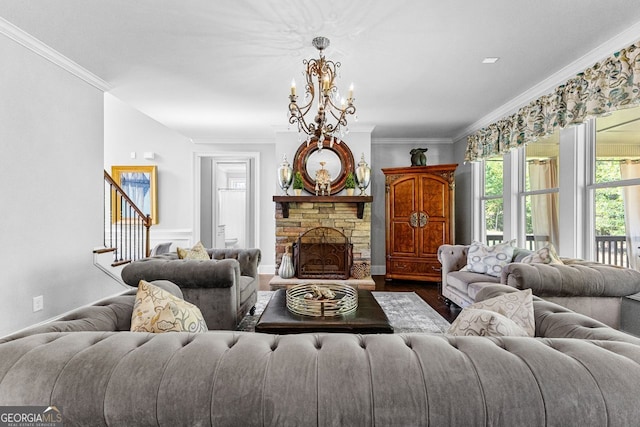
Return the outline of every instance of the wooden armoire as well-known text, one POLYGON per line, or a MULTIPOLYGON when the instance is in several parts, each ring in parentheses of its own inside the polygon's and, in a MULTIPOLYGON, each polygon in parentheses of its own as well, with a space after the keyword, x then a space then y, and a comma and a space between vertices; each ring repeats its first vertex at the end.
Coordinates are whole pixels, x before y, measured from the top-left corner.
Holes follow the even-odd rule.
POLYGON ((440 245, 454 243, 454 175, 457 164, 429 166, 416 166, 396 168, 382 168, 385 178, 386 222, 386 271, 385 280, 398 279, 424 281, 441 281, 441 265, 437 258, 437 252, 440 245))

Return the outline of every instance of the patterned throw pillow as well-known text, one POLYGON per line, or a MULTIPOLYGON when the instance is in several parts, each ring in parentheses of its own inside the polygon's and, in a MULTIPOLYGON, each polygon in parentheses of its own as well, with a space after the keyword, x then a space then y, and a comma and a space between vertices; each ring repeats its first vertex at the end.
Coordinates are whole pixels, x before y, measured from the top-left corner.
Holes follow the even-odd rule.
POLYGON ((506 336, 519 336, 528 337, 527 332, 519 326, 512 320, 498 313, 487 310, 465 308, 458 316, 451 325, 447 334, 459 336, 489 336, 493 337, 506 336))
POLYGON ((493 246, 488 246, 483 243, 474 241, 469 247, 466 266, 469 271, 486 274, 500 278, 503 268, 512 261, 514 250, 515 240, 510 241, 501 243, 493 246))
POLYGON ((206 332, 208 329, 200 310, 194 305, 179 298, 141 279, 139 283, 132 315, 131 326, 131 332, 151 332, 155 333, 168 332, 206 332))
POLYGON ((533 337, 535 333, 535 320, 533 306, 533 298, 531 288, 506 294, 475 303, 463 309, 451 326, 448 333, 454 335, 507 336, 528 336, 533 337), (490 315, 486 312, 490 312, 496 315, 490 315))
POLYGON ((557 254, 555 248, 550 242, 548 245, 527 256, 522 259, 521 263, 533 263, 556 264, 564 264, 557 254))
POLYGON ((207 260, 211 259, 210 258, 206 249, 202 243, 200 241, 190 249, 186 249, 178 247, 177 251, 179 259, 207 260))

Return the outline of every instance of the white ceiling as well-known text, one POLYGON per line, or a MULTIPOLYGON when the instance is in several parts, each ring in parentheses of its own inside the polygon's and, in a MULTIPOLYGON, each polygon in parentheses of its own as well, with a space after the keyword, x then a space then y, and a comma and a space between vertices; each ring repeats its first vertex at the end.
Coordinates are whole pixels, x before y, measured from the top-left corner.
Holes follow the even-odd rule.
POLYGON ((110 93, 171 128, 193 139, 272 138, 275 128, 286 129, 288 97, 291 78, 302 81, 302 60, 318 56, 310 41, 319 34, 332 40, 326 58, 342 62, 340 87, 344 92, 353 81, 360 125, 373 126, 375 138, 452 138, 495 110, 639 22, 640 4, 637 0, 467 0, 463 1, 355 0, 345 1, 273 0, 0 0, 0 16, 96 75, 112 86, 110 93), (487 56, 501 57, 495 65, 485 65, 480 62, 487 56))

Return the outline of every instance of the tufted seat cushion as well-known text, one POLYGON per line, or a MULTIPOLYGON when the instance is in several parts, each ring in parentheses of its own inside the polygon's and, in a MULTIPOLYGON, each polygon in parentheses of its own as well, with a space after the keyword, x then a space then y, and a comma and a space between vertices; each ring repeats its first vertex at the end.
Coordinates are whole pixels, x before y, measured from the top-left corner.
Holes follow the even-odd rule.
POLYGON ((467 293, 468 291, 469 284, 476 282, 483 282, 500 283, 500 278, 480 273, 473 272, 469 271, 456 271, 449 273, 447 279, 447 283, 454 288, 467 293))

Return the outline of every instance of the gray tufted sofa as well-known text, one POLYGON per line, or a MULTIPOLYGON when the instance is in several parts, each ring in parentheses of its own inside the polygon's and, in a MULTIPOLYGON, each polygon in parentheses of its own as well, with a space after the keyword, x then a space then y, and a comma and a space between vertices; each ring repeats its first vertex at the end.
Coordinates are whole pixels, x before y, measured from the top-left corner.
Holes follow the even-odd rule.
POLYGON ((516 248, 512 262, 504 267, 501 278, 468 271, 459 271, 467 262, 468 245, 442 245, 437 253, 442 266, 442 295, 459 306, 464 307, 475 302, 479 291, 496 283, 506 284, 518 289, 532 289, 533 294, 598 320, 616 329, 620 327, 621 302, 624 297, 640 292, 640 272, 631 269, 582 260, 563 258, 564 265, 554 264, 528 264, 519 262, 532 251, 516 248))
POLYGON ((257 300, 258 276, 258 269, 261 259, 261 251, 257 249, 207 249, 212 261, 178 259, 177 252, 167 253, 132 262, 123 268, 121 275, 124 282, 131 286, 137 286, 140 280, 168 280, 176 284, 181 288, 185 299, 199 307, 209 329, 235 330, 237 325, 246 313, 253 309, 257 300))
MULTIPOLYGON (((64 319, 0 340, 0 405, 56 405, 63 413, 65 426, 427 426, 522 426, 545 425, 572 426, 634 426, 640 414, 640 340, 552 303, 534 297, 537 338, 497 338, 441 336, 417 333, 400 335, 308 334, 283 336, 214 330, 200 334, 177 333, 155 334, 127 332, 134 295, 130 294, 112 298, 96 306, 84 308, 64 319)), ((480 300, 516 289, 494 284, 477 293, 480 300)), ((169 283, 158 284, 179 296, 181 290, 169 283)))

